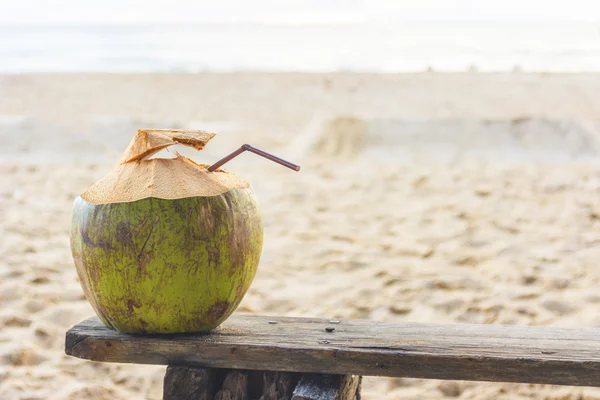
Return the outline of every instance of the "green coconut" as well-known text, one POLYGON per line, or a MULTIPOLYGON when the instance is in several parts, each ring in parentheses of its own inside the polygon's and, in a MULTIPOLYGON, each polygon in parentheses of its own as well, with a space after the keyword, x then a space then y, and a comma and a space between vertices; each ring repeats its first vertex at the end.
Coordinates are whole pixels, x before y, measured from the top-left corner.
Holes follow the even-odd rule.
POLYGON ((235 310, 247 291, 256 273, 262 249, 263 229, 259 208, 253 190, 245 180, 221 169, 209 173, 208 167, 181 156, 167 159, 150 157, 162 149, 177 144, 188 145, 200 150, 215 134, 201 131, 156 130, 139 130, 118 165, 103 178, 79 196, 74 202, 71 235, 72 254, 84 293, 100 319, 108 326, 126 333, 176 333, 208 331, 218 326, 235 310))

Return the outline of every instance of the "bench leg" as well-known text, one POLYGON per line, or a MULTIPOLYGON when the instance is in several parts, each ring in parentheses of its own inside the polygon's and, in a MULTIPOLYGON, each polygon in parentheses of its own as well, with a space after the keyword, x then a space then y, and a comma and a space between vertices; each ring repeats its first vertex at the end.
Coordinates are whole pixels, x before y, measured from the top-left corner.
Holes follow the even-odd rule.
POLYGON ((300 380, 293 393, 292 400, 360 400, 360 393, 362 380, 362 376, 356 376, 348 375, 344 376, 338 375, 312 374, 304 374, 300 380))
POLYGON ((232 370, 169 366, 165 374, 163 394, 163 400, 360 400, 360 386, 362 377, 318 374, 303 374, 282 372, 232 370))
POLYGON ((169 366, 168 365, 164 380, 163 393, 163 400, 213 400, 215 387, 216 375, 216 370, 208 369, 185 367, 169 366))

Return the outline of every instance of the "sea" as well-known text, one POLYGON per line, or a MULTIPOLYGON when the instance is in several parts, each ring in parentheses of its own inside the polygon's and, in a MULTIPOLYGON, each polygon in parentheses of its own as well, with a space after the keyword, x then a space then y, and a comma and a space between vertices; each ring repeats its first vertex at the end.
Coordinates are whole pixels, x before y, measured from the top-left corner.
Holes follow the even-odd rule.
POLYGON ((361 72, 482 71, 600 72, 600 23, 587 22, 427 21, 362 20, 281 22, 271 21, 144 22, 126 21, 109 22, 27 23, 0 22, 0 73, 139 72, 260 71, 306 71, 310 72, 355 71, 361 72))

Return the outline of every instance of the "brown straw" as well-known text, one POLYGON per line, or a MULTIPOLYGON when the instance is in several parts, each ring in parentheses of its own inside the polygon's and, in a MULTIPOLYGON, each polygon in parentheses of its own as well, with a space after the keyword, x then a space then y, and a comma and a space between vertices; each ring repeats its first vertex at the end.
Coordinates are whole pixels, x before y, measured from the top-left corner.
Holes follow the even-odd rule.
POLYGON ((300 166, 284 160, 280 158, 266 152, 262 150, 256 148, 248 144, 244 144, 238 149, 233 152, 215 163, 208 168, 208 171, 211 172, 215 171, 223 165, 239 155, 245 151, 249 151, 294 170, 299 172, 300 166))

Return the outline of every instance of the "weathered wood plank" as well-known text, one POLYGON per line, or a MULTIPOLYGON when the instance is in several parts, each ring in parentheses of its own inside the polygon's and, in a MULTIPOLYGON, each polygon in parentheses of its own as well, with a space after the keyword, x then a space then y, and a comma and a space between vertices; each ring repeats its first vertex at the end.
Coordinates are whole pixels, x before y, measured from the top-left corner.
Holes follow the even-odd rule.
POLYGON ((344 376, 339 375, 317 374, 304 374, 293 392, 292 400, 353 400, 357 399, 357 392, 359 388, 361 377, 348 375, 344 376))
POLYGON ((324 319, 266 317, 236 314, 211 334, 163 336, 136 336, 121 334, 106 327, 94 317, 85 321, 68 330, 66 340, 66 353, 76 357, 107 362, 141 363, 240 369, 303 372, 460 380, 516 382, 590 386, 600 386, 600 329, 571 329, 490 325, 393 323, 347 320, 332 325, 324 319), (331 333, 325 328, 336 328, 331 333))
POLYGON ((210 369, 201 369, 185 367, 180 367, 168 366, 165 374, 163 390, 163 400, 213 400, 215 391, 216 375, 215 371, 210 369))

